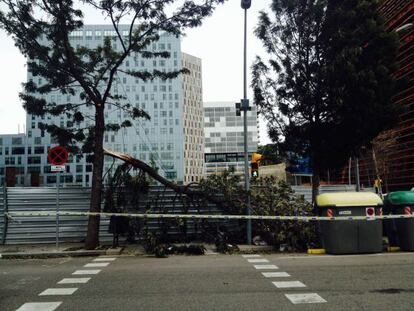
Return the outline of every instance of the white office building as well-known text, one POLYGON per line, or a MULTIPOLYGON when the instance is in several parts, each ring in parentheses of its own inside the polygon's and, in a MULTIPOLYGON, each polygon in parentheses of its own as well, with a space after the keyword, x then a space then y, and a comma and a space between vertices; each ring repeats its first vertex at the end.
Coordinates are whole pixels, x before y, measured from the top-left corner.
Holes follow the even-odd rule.
MULTIPOLYGON (((125 97, 123 101, 146 111, 152 120, 139 119, 135 120, 130 119, 128 114, 113 105, 109 104, 105 107, 106 122, 119 124, 128 119, 132 122, 133 127, 122 129, 117 132, 106 132, 104 136, 104 147, 116 151, 124 152, 158 168, 158 172, 165 177, 180 183, 186 183, 198 180, 203 175, 203 149, 198 145, 196 149, 192 144, 201 142, 203 138, 202 119, 201 74, 201 60, 181 52, 180 38, 162 33, 159 40, 148 48, 152 51, 168 51, 171 58, 143 58, 139 53, 133 53, 122 64, 122 71, 133 69, 153 71, 153 69, 169 72, 188 65, 191 73, 172 80, 155 79, 147 82, 119 72, 116 77, 112 92, 125 97)), ((51 172, 47 157, 47 150, 57 144, 51 140, 50 135, 39 128, 39 123, 55 124, 61 127, 87 127, 93 124, 94 107, 83 106, 82 111, 86 117, 82 123, 74 124, 64 115, 57 117, 50 116, 40 117, 27 114, 26 126, 25 151, 27 158, 24 162, 24 174, 39 174, 40 185, 54 185, 56 181, 56 174, 51 172)), ((85 25, 82 30, 75 31, 71 36, 71 42, 74 47, 84 46, 92 48, 102 44, 105 37, 113 37, 113 48, 122 49, 111 25, 85 25)), ((86 157, 70 156, 65 172, 61 177, 61 183, 91 186, 92 164, 86 162, 86 157)), ((81 104, 80 91, 75 96, 52 92, 41 96, 49 102, 81 104)), ((105 157, 104 172, 111 168, 113 159, 105 157)), ((30 185, 30 178, 18 179, 16 185, 30 185)), ((28 78, 41 85, 43 81, 38 77, 32 77, 28 72, 28 78)), ((5 155, 0 155, 0 168, 6 160, 5 155)), ((9 139, 3 138, 3 145, 9 146, 9 139)), ((20 156, 13 154, 8 154, 8 158, 20 156)), ((128 31, 126 27, 120 31, 128 31)))

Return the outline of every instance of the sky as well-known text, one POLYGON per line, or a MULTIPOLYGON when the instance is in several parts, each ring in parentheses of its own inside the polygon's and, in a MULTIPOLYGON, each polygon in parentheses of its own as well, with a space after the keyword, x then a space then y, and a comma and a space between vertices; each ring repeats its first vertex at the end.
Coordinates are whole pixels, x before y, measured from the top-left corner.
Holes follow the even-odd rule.
MULTIPOLYGON (((186 30, 186 36, 182 38, 182 51, 202 59, 203 83, 203 101, 231 101, 238 102, 243 96, 243 37, 244 13, 240 6, 240 0, 229 0, 224 4, 218 7, 213 15, 204 20, 202 27, 186 30)), ((14 45, 13 40, 0 29, 0 66, 2 73, 0 77, 0 134, 24 132, 25 112, 17 94, 21 91, 21 83, 26 81, 26 70, 25 59, 14 45)), ((252 7, 248 10, 247 25, 247 49, 248 85, 250 85, 250 76, 249 69, 256 55, 264 55, 262 44, 253 34, 253 30, 257 24, 258 11, 263 10, 268 11, 270 0, 252 0, 252 7)), ((85 17, 84 24, 105 24, 109 22, 102 19, 101 15, 92 9, 82 8, 85 17)), ((265 122, 260 120, 260 144, 266 144, 271 142, 267 136, 265 122)), ((248 98, 252 101, 252 91, 248 86, 248 98)))

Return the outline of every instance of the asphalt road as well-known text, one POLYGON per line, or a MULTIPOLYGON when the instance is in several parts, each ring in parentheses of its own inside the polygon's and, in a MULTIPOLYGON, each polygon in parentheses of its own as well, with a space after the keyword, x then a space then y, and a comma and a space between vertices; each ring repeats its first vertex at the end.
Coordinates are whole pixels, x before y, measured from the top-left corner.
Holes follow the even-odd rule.
POLYGON ((18 309, 28 311, 38 310, 63 310, 155 310, 159 311, 192 310, 255 310, 388 310, 414 310, 414 253, 386 254, 354 256, 315 256, 264 255, 260 257, 244 258, 240 255, 174 256, 164 259, 140 257, 117 257, 113 260, 100 257, 98 261, 93 257, 32 260, 0 260, 0 310, 5 311, 18 309), (56 284, 64 278, 89 278, 87 283, 75 284, 56 284), (87 275, 73 275, 72 273, 80 270, 100 270, 97 274, 87 275), (42 304, 40 309, 27 303, 56 303, 48 309, 42 304), (55 294, 50 289, 65 289, 67 295, 55 294), (255 265, 262 266, 258 270, 255 265), (69 288, 77 288, 74 292, 69 288), (51 294, 38 296, 42 293, 51 294))

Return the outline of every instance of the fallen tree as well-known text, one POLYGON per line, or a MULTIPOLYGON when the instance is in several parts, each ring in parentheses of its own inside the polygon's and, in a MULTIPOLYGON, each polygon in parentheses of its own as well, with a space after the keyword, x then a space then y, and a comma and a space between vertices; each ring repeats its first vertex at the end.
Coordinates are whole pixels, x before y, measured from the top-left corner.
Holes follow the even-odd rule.
MULTIPOLYGON (((135 168, 142 170, 155 180, 179 194, 184 194, 192 198, 202 198, 213 203, 219 205, 217 206, 223 207, 223 201, 218 198, 218 197, 200 189, 198 183, 193 183, 186 185, 179 185, 169 180, 158 174, 156 170, 144 162, 140 160, 134 158, 127 154, 110 150, 104 148, 104 155, 110 156, 117 159, 121 160, 129 164, 135 168)), ((239 203, 245 204, 241 200, 239 203)))

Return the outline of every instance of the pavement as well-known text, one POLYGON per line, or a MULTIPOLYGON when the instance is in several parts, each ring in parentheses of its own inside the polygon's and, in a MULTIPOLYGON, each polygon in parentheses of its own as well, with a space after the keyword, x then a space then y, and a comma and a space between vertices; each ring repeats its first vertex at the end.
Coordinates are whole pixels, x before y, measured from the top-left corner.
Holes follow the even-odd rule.
MULTIPOLYGON (((58 247, 54 244, 4 245, 0 245, 0 258, 5 259, 45 258, 56 257, 65 257, 70 256, 74 257, 85 256, 114 255, 120 255, 121 253, 131 255, 139 256, 146 255, 142 246, 138 244, 126 244, 116 248, 113 248, 108 245, 104 245, 94 250, 87 250, 83 249, 84 243, 61 243, 58 247)), ((271 246, 239 245, 240 253, 249 253, 272 252, 273 248, 271 246)), ((205 244, 207 254, 215 253, 216 249, 214 244, 205 244)))
POLYGON ((55 244, 51 244, 7 245, 0 245, 0 259, 8 259, 12 258, 16 259, 33 258, 67 257, 68 256, 76 257, 81 256, 96 256, 108 254, 109 255, 118 255, 122 252, 122 247, 114 248, 105 245, 94 250, 87 250, 83 248, 84 244, 82 243, 61 243, 57 248, 55 244))
POLYGON ((212 253, 206 256, 172 256, 165 258, 126 255, 35 259, 13 259, 0 261, 0 311, 16 310, 20 311, 117 310, 137 310, 178 311, 201 310, 235 311, 254 310, 308 311, 413 310, 414 302, 414 253, 387 253, 368 255, 346 255, 342 256, 294 254, 273 254, 225 255, 212 253))

